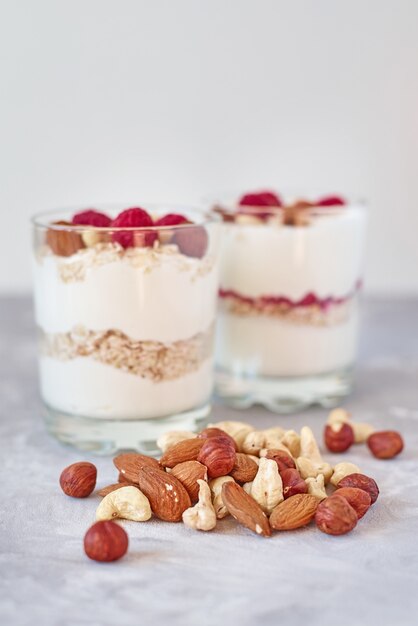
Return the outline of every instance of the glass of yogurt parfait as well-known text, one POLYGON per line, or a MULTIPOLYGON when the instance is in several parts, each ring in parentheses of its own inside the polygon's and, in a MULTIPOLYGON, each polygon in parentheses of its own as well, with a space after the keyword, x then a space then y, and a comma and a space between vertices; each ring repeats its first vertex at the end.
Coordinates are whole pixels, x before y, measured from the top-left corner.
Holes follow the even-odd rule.
POLYGON ((193 429, 209 414, 213 379, 213 347, 218 285, 220 246, 220 224, 218 218, 195 209, 180 207, 161 206, 63 211, 36 216, 33 220, 34 246, 33 264, 36 320, 39 334, 39 365, 41 394, 45 407, 48 428, 57 438, 80 448, 109 453, 121 449, 152 450, 157 436, 168 429, 193 429))
POLYGON ((219 203, 212 209, 223 218, 223 246, 221 265, 220 308, 217 339, 217 393, 230 405, 241 409, 259 402, 275 412, 286 412, 314 404, 330 407, 337 404, 351 391, 358 332, 358 303, 362 277, 362 266, 366 224, 366 210, 361 202, 349 202, 338 196, 285 199, 270 191, 246 194, 236 201, 219 203))

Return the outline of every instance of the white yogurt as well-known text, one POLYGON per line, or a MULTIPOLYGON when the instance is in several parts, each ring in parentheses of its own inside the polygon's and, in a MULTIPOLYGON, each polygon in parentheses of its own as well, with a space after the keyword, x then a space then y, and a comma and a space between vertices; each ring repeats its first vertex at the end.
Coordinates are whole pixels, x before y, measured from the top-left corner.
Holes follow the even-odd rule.
MULTIPOLYGON (((319 298, 345 298, 354 292, 361 278, 366 219, 363 207, 349 206, 314 218, 309 226, 255 225, 224 224, 224 236, 220 288, 251 298, 266 296, 281 296, 297 301, 312 292, 319 298)), ((222 306, 218 325, 217 362, 219 367, 236 375, 279 377, 305 376, 329 373, 352 365, 355 358, 358 320, 356 299, 348 307, 349 313, 345 320, 323 325, 312 325, 264 315, 240 315, 229 312, 222 306)))
MULTIPOLYGON (((218 271, 216 256, 197 259, 178 254, 160 254, 156 260, 137 259, 133 261, 126 256, 100 263, 86 264, 87 255, 95 253, 88 250, 84 250, 68 258, 47 255, 35 260, 34 267, 36 320, 44 334, 67 333, 80 326, 90 331, 116 330, 126 334, 130 340, 160 342, 165 345, 181 340, 187 340, 200 333, 208 333, 215 320, 218 284, 218 271), (81 260, 80 276, 72 271, 81 260)), ((209 400, 212 385, 212 359, 210 355, 193 371, 172 380, 154 381, 101 362, 91 357, 78 357, 67 360, 41 355, 40 362, 41 391, 44 400, 52 409, 93 418, 138 419, 168 416, 201 406, 209 400)), ((138 255, 152 253, 149 249, 138 250, 138 255)))

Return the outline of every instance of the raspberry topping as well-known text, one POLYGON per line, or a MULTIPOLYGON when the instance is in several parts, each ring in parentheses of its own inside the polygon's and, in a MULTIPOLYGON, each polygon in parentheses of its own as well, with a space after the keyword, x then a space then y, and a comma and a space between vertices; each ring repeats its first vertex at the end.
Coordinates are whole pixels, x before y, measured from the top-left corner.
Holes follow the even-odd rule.
POLYGON ((97 211, 93 209, 89 209, 78 213, 73 216, 72 221, 72 225, 86 225, 98 227, 109 227, 112 221, 110 217, 103 213, 97 211))
POLYGON ((317 206, 341 206, 346 204, 344 199, 338 196, 325 196, 327 197, 320 198, 317 203, 317 206))
POLYGON ((256 207, 271 206, 278 207, 282 206, 282 202, 278 195, 273 192, 267 191, 263 191, 259 192, 244 194, 239 201, 239 206, 251 206, 256 207))
POLYGON ((173 226, 182 224, 189 223, 188 219, 182 215, 178 214, 170 213, 158 219, 155 223, 156 226, 173 226))
MULTIPOLYGON (((151 217, 143 208, 135 207, 122 211, 112 222, 110 227, 119 228, 125 227, 130 228, 140 228, 155 226, 151 217)), ((157 233, 153 231, 133 231, 119 231, 112 233, 112 240, 120 244, 123 248, 134 247, 141 247, 152 246, 157 237, 157 233)))

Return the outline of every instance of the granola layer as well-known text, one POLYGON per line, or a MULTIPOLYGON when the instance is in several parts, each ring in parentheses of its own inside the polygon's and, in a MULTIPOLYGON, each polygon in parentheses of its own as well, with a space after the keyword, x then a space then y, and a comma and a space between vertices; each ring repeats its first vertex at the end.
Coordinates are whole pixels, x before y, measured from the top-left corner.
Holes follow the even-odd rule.
POLYGON ((50 247, 45 246, 40 249, 37 258, 41 264, 45 258, 54 256, 57 260, 57 267, 60 278, 64 283, 83 282, 89 269, 117 262, 122 262, 134 268, 140 268, 146 273, 151 272, 166 262, 175 263, 179 271, 191 273, 191 281, 205 275, 212 270, 214 263, 214 258, 209 256, 198 260, 184 255, 180 252, 178 246, 174 244, 161 244, 156 241, 153 247, 137 247, 124 249, 119 243, 108 242, 104 243, 97 243, 89 247, 81 249, 69 257, 59 257, 54 255, 50 247))
POLYGON ((212 355, 213 347, 214 324, 206 332, 198 333, 190 338, 169 343, 164 343, 156 341, 139 341, 132 339, 119 330, 93 331, 77 325, 71 332, 49 334, 40 330, 40 346, 41 354, 62 361, 68 361, 79 357, 90 358, 128 373, 156 382, 174 380, 197 370, 203 362, 212 355))

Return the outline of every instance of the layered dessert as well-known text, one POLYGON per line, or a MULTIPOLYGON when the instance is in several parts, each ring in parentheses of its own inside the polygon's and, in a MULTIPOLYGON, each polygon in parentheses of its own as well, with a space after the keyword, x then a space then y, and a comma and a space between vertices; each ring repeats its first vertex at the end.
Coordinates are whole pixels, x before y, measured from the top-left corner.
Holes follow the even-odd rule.
POLYGON ((217 346, 217 360, 220 371, 240 378, 293 378, 323 375, 349 369, 355 360, 358 320, 358 296, 360 288, 365 229, 365 213, 361 204, 349 204, 341 197, 329 196, 318 199, 283 199, 271 191, 247 194, 235 202, 219 204, 213 209, 222 216, 224 223, 224 236, 221 271, 219 332, 217 346))
POLYGON ((211 394, 214 327, 218 286, 218 224, 208 222, 199 214, 159 212, 154 214, 136 206, 112 216, 97 210, 87 210, 59 219, 38 218, 35 222, 36 237, 34 270, 36 318, 39 330, 41 392, 46 405, 56 411, 83 417, 132 420, 173 416, 206 404, 211 394))

